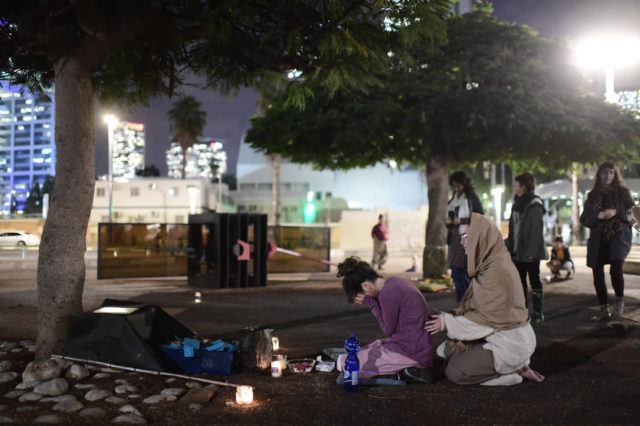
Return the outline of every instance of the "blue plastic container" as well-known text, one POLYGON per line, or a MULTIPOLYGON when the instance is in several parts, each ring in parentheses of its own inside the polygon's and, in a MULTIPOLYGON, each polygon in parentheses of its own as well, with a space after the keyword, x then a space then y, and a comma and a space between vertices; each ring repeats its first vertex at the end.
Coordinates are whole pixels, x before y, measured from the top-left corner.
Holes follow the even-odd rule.
POLYGON ((234 374, 237 370, 237 363, 235 362, 237 351, 208 351, 202 348, 194 349, 194 357, 185 357, 183 348, 164 344, 161 349, 184 373, 193 374, 205 373, 218 376, 234 374))

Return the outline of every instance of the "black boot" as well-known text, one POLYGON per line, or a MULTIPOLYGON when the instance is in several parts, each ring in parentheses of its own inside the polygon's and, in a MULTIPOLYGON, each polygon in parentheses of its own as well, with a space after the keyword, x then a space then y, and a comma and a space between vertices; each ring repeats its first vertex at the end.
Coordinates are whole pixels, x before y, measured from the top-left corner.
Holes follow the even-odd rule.
POLYGON ((543 307, 543 289, 533 289, 532 292, 533 312, 532 319, 534 323, 539 324, 544 322, 543 307))

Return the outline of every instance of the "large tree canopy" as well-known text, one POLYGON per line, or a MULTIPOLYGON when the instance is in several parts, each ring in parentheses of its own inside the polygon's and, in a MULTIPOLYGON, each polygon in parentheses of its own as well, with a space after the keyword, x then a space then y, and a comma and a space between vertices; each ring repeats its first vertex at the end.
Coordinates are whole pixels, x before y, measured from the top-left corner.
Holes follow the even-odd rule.
MULTIPOLYGON (((93 198, 95 169, 94 122, 93 101, 96 94, 104 101, 125 104, 144 102, 159 94, 173 94, 189 71, 202 75, 210 88, 229 89, 253 82, 267 71, 301 70, 305 76, 305 84, 317 84, 333 92, 342 87, 362 88, 375 83, 389 70, 390 50, 402 59, 405 46, 439 40, 443 35, 442 18, 450 12, 449 0, 411 0, 399 2, 392 0, 138 0, 31 0, 5 2, 0 13, 0 75, 12 83, 26 86, 35 91, 55 83, 56 113, 56 184, 42 236, 38 264, 38 330, 36 355, 39 360, 62 349, 67 337, 72 315, 82 310, 82 291, 85 277, 84 262, 86 231, 93 198)), ((311 92, 302 85, 295 85, 290 91, 290 99, 299 105, 311 92)))
POLYGON ((436 51, 417 44, 413 51, 413 66, 408 69, 396 65, 390 73, 380 77, 384 84, 367 92, 356 90, 341 90, 336 95, 322 89, 302 110, 289 107, 284 98, 276 99, 269 107, 264 117, 255 117, 245 139, 254 147, 268 154, 279 153, 295 162, 310 163, 321 168, 342 169, 368 166, 387 159, 426 168, 430 207, 427 227, 425 260, 445 243, 444 217, 448 190, 448 167, 450 163, 469 164, 482 160, 516 162, 527 167, 568 168, 573 161, 592 162, 605 158, 628 158, 635 156, 640 132, 640 123, 628 114, 583 91, 584 80, 568 62, 569 54, 565 43, 542 39, 530 28, 499 21, 489 15, 486 6, 464 16, 451 17, 447 23, 448 44, 436 51))

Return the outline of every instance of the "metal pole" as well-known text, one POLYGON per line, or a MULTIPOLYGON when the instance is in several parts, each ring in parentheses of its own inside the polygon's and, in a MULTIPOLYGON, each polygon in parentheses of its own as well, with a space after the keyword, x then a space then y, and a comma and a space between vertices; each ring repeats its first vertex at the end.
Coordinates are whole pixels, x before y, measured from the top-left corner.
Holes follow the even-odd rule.
POLYGON ((108 194, 109 204, 108 209, 109 223, 113 222, 113 164, 112 152, 113 136, 113 123, 110 119, 107 124, 108 126, 108 194))
POLYGON ((618 97, 614 90, 614 67, 611 65, 607 65, 605 69, 605 97, 608 102, 613 103, 617 103, 618 97))

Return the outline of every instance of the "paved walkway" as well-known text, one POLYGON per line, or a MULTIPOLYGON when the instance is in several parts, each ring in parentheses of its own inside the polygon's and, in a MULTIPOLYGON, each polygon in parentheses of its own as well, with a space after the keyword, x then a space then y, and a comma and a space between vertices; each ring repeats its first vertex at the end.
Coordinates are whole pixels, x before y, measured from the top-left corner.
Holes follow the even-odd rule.
MULTIPOLYGON (((640 275, 626 275, 626 319, 621 322, 594 323, 588 320, 598 309, 592 284, 591 271, 585 265, 584 257, 576 256, 576 277, 567 281, 545 284, 545 323, 535 327, 538 343, 531 365, 548 377, 541 385, 529 383, 511 388, 457 387, 443 380, 432 387, 381 388, 364 391, 347 401, 343 393, 336 394, 332 377, 318 375, 310 376, 301 399, 289 392, 284 399, 278 384, 263 377, 262 398, 269 397, 277 410, 266 405, 253 408, 261 412, 263 423, 317 424, 336 423, 353 424, 368 420, 378 424, 417 423, 636 423, 640 412, 637 401, 640 378, 640 334, 637 326, 640 321, 640 275), (309 403, 322 400, 329 401, 323 406, 309 403)), ((85 310, 97 307, 105 297, 128 299, 159 305, 188 327, 205 337, 223 337, 246 326, 271 326, 281 342, 281 352, 292 358, 317 355, 324 348, 341 346, 347 336, 354 332, 363 344, 383 336, 374 318, 363 306, 347 303, 335 272, 307 274, 272 274, 266 287, 225 290, 200 289, 203 303, 194 303, 194 289, 186 285, 186 278, 107 280, 96 281, 95 268, 89 263, 83 301, 85 310)), ((0 261, 0 338, 33 338, 35 334, 36 292, 35 260, 28 256, 9 267, 0 261)), ((419 279, 420 274, 403 272, 411 265, 410 257, 392 257, 384 270, 385 274, 419 279)), ((445 310, 454 306, 454 292, 424 294, 430 307, 445 310)), ((250 411, 239 413, 217 409, 217 423, 254 423, 250 411)), ((296 379, 292 377, 280 382, 285 384, 296 379)), ((243 380, 260 380, 257 375, 243 380)), ((443 337, 437 335, 435 344, 443 337)))

